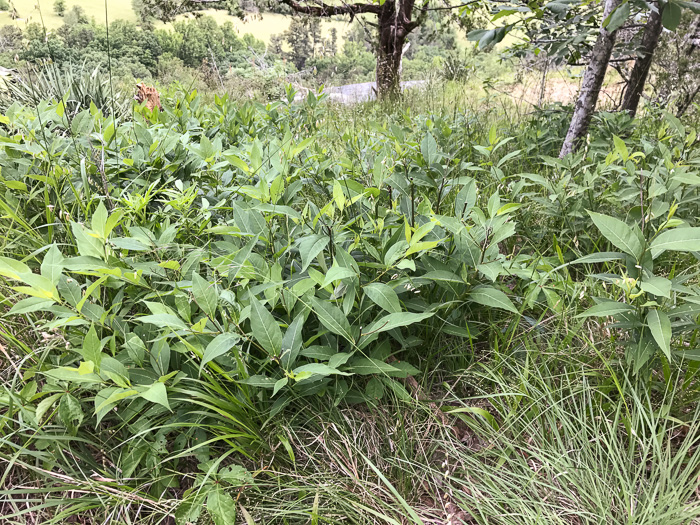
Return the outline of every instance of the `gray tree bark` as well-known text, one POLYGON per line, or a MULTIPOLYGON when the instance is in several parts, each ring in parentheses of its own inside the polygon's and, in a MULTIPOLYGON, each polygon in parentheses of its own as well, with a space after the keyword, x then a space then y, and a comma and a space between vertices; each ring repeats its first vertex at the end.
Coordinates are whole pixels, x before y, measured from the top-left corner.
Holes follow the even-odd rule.
MULTIPOLYGON (((609 31, 601 25, 599 35, 590 56, 590 60, 583 79, 578 98, 576 102, 570 126, 559 155, 561 158, 575 151, 579 146, 582 140, 587 134, 591 119, 596 106, 615 41, 616 31, 609 31)), ((603 21, 618 7, 622 4, 622 0, 605 0, 603 21)))
POLYGON ((654 53, 657 47, 662 30, 662 13, 663 7, 657 4, 650 14, 643 32, 640 51, 641 53, 636 60, 630 75, 629 82, 626 88, 622 105, 621 110, 626 111, 633 117, 635 116, 646 82, 651 66, 654 53))

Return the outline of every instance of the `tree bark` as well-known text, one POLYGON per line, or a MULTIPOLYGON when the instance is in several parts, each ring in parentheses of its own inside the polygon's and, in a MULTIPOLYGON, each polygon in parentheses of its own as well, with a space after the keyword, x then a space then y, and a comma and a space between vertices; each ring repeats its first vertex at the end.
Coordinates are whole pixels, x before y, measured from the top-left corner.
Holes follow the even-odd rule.
POLYGON ((377 54, 376 77, 377 95, 379 99, 395 99, 399 97, 401 92, 400 81, 400 73, 403 47, 408 33, 403 22, 399 18, 393 2, 385 2, 384 7, 378 21, 378 37, 377 54))
POLYGON ((663 6, 657 5, 652 10, 645 25, 641 43, 641 53, 636 60, 630 75, 629 81, 626 89, 621 109, 628 112, 631 117, 635 117, 651 66, 654 53, 657 47, 662 30, 662 14, 663 6))
MULTIPOLYGON (((586 136, 593 113, 598 99, 615 41, 616 31, 611 32, 601 25, 599 35, 592 51, 590 61, 585 73, 568 132, 565 139, 560 152, 560 159, 575 151, 579 146, 582 139, 586 136)), ((603 15, 603 21, 618 7, 622 4, 622 0, 606 0, 603 15)))
POLYGON ((400 0, 394 1, 386 0, 378 17, 378 37, 376 74, 377 94, 379 99, 394 99, 399 97, 401 92, 400 82, 402 55, 407 38, 411 31, 419 26, 425 13, 421 10, 417 20, 412 20, 415 0, 400 0))

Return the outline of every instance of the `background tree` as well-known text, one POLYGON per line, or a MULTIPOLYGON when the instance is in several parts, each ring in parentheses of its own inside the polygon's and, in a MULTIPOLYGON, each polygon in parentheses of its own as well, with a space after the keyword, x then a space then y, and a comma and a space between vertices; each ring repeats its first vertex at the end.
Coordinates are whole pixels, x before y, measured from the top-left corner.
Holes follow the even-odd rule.
POLYGON ((589 64, 585 72, 581 85, 578 98, 575 104, 574 111, 569 128, 560 152, 560 157, 564 157, 575 150, 587 133, 598 99, 608 66, 615 41, 618 26, 615 20, 609 18, 622 4, 622 0, 606 0, 603 15, 604 21, 601 26, 599 35, 590 57, 589 64))
POLYGON ((700 16, 690 11, 685 11, 677 32, 665 32, 661 37, 652 70, 658 92, 657 101, 665 105, 675 103, 675 111, 677 116, 683 115, 690 107, 700 92, 700 16))
MULTIPOLYGON (((376 29, 373 46, 376 56, 376 73, 377 93, 380 98, 394 98, 400 94, 400 76, 402 57, 408 37, 413 31, 424 23, 430 10, 428 0, 371 0, 364 2, 329 4, 319 0, 275 0, 279 5, 283 5, 295 13, 319 18, 346 15, 352 20, 363 14, 376 29)), ((167 21, 187 10, 207 8, 215 8, 231 10, 231 1, 211 0, 137 0, 141 17, 152 17, 167 21)), ((463 6, 444 5, 433 9, 449 11, 463 6)))
POLYGON ((65 17, 65 24, 69 26, 74 25, 81 24, 85 24, 89 23, 89 19, 85 11, 82 7, 78 5, 74 5, 71 9, 66 12, 65 17))
POLYGON ((308 60, 315 58, 322 53, 323 41, 321 34, 320 20, 318 18, 304 17, 294 17, 288 29, 272 42, 276 53, 293 63, 299 71, 304 69, 308 60))
POLYGON ((53 9, 56 15, 60 17, 64 16, 66 12, 66 4, 65 0, 55 0, 53 5, 53 9))
POLYGON ((662 12, 665 6, 661 3, 651 4, 651 9, 649 13, 647 21, 644 27, 640 48, 625 89, 624 97, 621 110, 626 111, 632 116, 635 116, 644 88, 650 70, 653 57, 656 50, 663 27, 662 22, 662 12))
POLYGON ((674 31, 680 23, 682 11, 700 12, 700 3, 681 0, 659 0, 658 4, 625 0, 604 0, 602 14, 598 3, 575 0, 571 1, 552 1, 540 7, 536 4, 527 4, 519 0, 495 3, 493 20, 522 13, 518 20, 502 26, 470 33, 469 38, 478 42, 481 48, 501 41, 507 33, 517 27, 524 31, 527 36, 520 45, 513 47, 522 54, 545 51, 556 63, 578 64, 582 59, 586 68, 568 132, 560 153, 562 157, 576 150, 585 136, 609 65, 613 62, 625 77, 618 65, 634 61, 627 83, 622 108, 634 115, 645 87, 654 54, 663 29, 674 31), (622 28, 632 36, 616 46, 616 33, 622 28), (591 48, 592 28, 598 23, 597 35, 591 48), (635 22, 625 27, 630 21, 635 22))

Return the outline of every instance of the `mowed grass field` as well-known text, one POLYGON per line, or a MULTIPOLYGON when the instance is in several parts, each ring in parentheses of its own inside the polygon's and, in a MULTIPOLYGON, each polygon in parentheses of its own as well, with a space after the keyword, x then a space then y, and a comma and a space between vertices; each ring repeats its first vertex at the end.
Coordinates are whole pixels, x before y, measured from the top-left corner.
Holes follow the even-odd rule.
MULTIPOLYGON (((252 16, 245 21, 229 15, 224 11, 210 9, 202 12, 213 17, 221 24, 230 21, 235 25, 241 34, 250 33, 267 44, 273 35, 283 33, 289 26, 293 17, 280 14, 266 13, 261 16, 252 16)), ((20 16, 18 20, 12 20, 8 12, 0 12, 0 25, 11 24, 23 28, 28 24, 34 22, 45 25, 50 31, 58 28, 64 23, 64 19, 55 14, 53 8, 53 0, 11 0, 20 16)), ((119 19, 137 22, 138 18, 134 11, 130 0, 107 0, 107 17, 110 22, 119 19)), ((105 0, 65 0, 68 10, 75 5, 81 6, 90 18, 94 18, 97 23, 104 23, 106 19, 105 14, 105 0)), ((343 37, 350 27, 349 21, 333 20, 322 20, 323 37, 329 37, 331 28, 336 28, 338 35, 338 44, 340 48, 343 43, 343 37)), ((158 27, 167 27, 166 23, 158 27)), ((178 18, 184 19, 187 14, 178 18)))

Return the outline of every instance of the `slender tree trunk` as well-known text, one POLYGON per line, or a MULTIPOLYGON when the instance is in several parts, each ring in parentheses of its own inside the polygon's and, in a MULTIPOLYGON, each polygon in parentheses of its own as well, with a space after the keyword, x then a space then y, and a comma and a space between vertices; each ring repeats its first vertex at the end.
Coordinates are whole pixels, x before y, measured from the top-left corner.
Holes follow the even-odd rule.
POLYGON ((685 93, 677 105, 676 116, 678 118, 682 117, 691 105, 694 99, 700 91, 700 83, 693 90, 685 93))
MULTIPOLYGON (((403 47, 410 30, 407 24, 408 20, 403 14, 402 9, 397 10, 394 2, 386 0, 378 20, 379 32, 379 37, 377 53, 376 80, 377 86, 377 94, 379 99, 394 99, 399 97, 401 92, 400 81, 400 75, 403 47)), ((405 2, 399 2, 401 6, 405 2)))
POLYGON ((650 69, 654 53, 657 47, 662 30, 662 14, 663 6, 657 5, 651 12, 644 28, 641 44, 641 53, 635 61, 625 93, 621 109, 628 112, 633 118, 636 113, 647 79, 650 69))
MULTIPOLYGON (((560 152, 560 158, 576 150, 587 133, 592 116, 598 99, 615 41, 616 31, 611 32, 601 26, 600 33, 592 51, 589 64, 584 75, 578 99, 575 105, 574 112, 569 129, 560 152)), ((606 0, 603 15, 603 21, 618 7, 622 4, 622 0, 606 0)))

